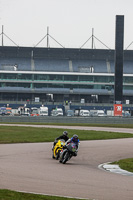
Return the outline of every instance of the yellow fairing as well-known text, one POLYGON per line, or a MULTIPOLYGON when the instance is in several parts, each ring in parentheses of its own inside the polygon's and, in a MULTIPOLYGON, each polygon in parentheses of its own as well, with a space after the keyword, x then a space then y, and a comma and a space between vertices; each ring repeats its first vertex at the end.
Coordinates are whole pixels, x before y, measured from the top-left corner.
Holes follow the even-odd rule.
POLYGON ((61 139, 60 141, 59 139, 55 146, 53 150, 53 154, 56 159, 60 158, 59 157, 60 152, 65 144, 65 141, 61 139))

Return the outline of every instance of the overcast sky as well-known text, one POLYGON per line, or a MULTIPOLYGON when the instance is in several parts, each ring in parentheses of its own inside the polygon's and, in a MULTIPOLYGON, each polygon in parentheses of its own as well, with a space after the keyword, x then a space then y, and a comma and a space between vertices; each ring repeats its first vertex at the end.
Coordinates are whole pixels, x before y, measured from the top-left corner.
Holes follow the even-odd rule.
MULTIPOLYGON (((49 27, 49 34, 63 46, 67 48, 80 48, 92 35, 92 28, 94 31, 94 36, 97 38, 107 46, 112 49, 116 48, 115 47, 115 27, 116 15, 124 15, 124 48, 126 48, 132 43, 133 39, 133 0, 0 0, 0 33, 2 32, 2 24, 4 27, 4 33, 20 46, 35 46, 47 33, 47 27, 49 27)), ((107 48, 101 43, 97 41, 99 40, 94 39, 95 48, 107 48)), ((50 47, 61 47, 51 38, 49 38, 50 47)), ((47 47, 47 40, 45 37, 37 47, 47 47)), ((4 37, 4 45, 14 45, 5 35, 4 37)), ((90 39, 82 48, 91 48, 92 40, 90 39)), ((0 45, 2 44, 2 38, 0 34, 0 45)), ((132 44, 129 49, 133 49, 133 44, 132 44)))

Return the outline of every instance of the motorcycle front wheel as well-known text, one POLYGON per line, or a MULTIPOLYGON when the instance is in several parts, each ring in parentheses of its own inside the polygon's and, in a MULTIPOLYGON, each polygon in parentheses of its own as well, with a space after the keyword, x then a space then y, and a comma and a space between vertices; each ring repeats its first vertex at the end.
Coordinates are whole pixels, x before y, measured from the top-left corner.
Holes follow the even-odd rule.
POLYGON ((54 152, 52 152, 52 158, 55 159, 54 152))
POLYGON ((59 149, 56 155, 56 160, 58 160, 60 156, 60 151, 59 149))

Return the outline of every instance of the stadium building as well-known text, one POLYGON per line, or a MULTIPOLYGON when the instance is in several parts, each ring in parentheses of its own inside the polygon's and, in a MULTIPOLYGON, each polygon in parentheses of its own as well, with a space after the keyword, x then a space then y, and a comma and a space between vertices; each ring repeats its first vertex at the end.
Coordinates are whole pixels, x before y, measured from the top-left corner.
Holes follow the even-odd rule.
MULTIPOLYGON (((59 48, 46 48, 30 47, 26 47, 0 46, 0 101, 12 101, 19 102, 24 101, 35 102, 35 98, 38 97, 40 102, 43 103, 50 101, 57 102, 71 101, 72 102, 81 102, 81 99, 84 99, 86 103, 114 103, 114 79, 115 67, 114 58, 115 50, 95 49, 81 49, 59 48)), ((124 50, 123 75, 123 103, 126 103, 127 99, 132 105, 133 101, 133 50, 124 50)))

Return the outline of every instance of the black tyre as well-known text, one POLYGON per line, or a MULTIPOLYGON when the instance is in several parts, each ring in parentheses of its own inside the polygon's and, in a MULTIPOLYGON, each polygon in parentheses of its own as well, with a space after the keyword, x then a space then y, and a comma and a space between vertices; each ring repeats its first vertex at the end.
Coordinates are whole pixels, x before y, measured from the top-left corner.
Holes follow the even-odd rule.
POLYGON ((54 154, 53 152, 52 157, 54 159, 55 159, 54 154))
POLYGON ((58 160, 60 156, 60 149, 56 155, 56 160, 58 160))
POLYGON ((64 164, 67 162, 69 154, 67 153, 69 152, 66 152, 63 157, 62 162, 64 164))

